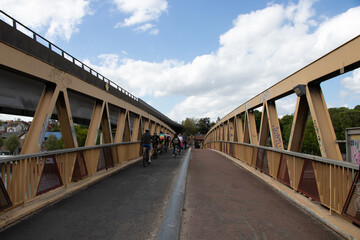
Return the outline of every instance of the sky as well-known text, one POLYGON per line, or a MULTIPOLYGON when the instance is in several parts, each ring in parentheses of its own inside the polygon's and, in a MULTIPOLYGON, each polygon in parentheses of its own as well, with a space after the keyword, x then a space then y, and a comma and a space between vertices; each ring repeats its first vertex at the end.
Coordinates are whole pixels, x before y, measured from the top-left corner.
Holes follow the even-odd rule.
MULTIPOLYGON (((90 66, 134 95, 142 99, 175 121, 180 122, 188 117, 198 118, 209 117, 213 121, 224 116, 253 97, 310 63, 360 34, 360 0, 271 0, 220 0, 51 0, 0 0, 0 9, 86 64, 90 66)), ((322 88, 328 107, 353 107, 360 104, 360 70, 358 69, 322 83, 322 88)), ((286 98, 276 101, 277 110, 280 117, 287 114, 293 114, 295 109, 296 96, 292 95, 286 98)), ((13 117, 0 114, 0 119, 13 117)))

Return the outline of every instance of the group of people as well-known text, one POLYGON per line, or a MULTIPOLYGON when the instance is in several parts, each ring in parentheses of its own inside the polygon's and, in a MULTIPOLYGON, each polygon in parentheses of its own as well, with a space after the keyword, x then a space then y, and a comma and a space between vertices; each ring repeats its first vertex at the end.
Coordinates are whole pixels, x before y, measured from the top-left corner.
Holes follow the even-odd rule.
POLYGON ((142 135, 141 142, 144 152, 146 149, 152 154, 148 154, 149 156, 149 163, 151 163, 151 157, 154 153, 154 151, 159 149, 161 151, 167 150, 170 146, 169 147, 170 143, 173 147, 173 157, 177 156, 176 155, 176 151, 177 149, 180 155, 181 148, 182 149, 186 149, 187 145, 187 137, 184 133, 184 137, 180 134, 175 134, 173 138, 171 138, 171 135, 160 132, 159 136, 155 131, 153 135, 150 134, 150 130, 146 129, 144 134, 142 135), (153 151, 150 150, 153 149, 153 151))

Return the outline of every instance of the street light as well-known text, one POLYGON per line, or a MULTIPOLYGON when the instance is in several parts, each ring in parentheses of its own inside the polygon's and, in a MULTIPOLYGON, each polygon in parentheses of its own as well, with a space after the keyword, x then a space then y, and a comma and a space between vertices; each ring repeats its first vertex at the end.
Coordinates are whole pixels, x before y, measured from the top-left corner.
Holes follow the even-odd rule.
POLYGON ((293 89, 297 96, 300 97, 306 94, 306 85, 296 85, 293 89))

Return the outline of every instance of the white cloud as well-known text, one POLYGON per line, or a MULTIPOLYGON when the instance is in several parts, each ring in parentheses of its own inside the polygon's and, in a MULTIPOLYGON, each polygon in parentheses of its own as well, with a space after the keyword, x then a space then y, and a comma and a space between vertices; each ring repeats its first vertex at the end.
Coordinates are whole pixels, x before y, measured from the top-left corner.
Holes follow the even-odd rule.
MULTIPOLYGON (((296 4, 292 3, 286 6, 277 4, 271 4, 264 9, 240 15, 233 22, 233 27, 219 38, 220 47, 217 51, 209 54, 196 57, 193 61, 186 63, 175 60, 165 60, 161 62, 148 62, 130 59, 119 59, 111 57, 103 60, 104 64, 94 67, 120 85, 139 97, 147 96, 157 97, 175 95, 184 97, 184 101, 175 105, 168 115, 176 121, 180 121, 188 117, 210 117, 213 121, 219 116, 221 117, 277 82, 359 34, 360 30, 357 25, 360 21, 360 7, 351 9, 344 13, 332 18, 315 19, 315 12, 312 6, 313 1, 303 0, 296 4)), ((295 100, 288 100, 278 104, 278 115, 292 114, 295 110, 295 100)), ((356 78, 352 78, 353 83, 356 78)))
POLYGON ((44 0, 16 0, 18 1, 10 0, 0 0, 0 8, 5 12, 30 28, 37 32, 44 31, 46 38, 52 40, 52 41, 58 37, 69 40, 72 34, 78 31, 77 27, 81 22, 84 16, 92 13, 89 6, 89 0, 50 0, 52 1, 44 0))
POLYGON ((157 35, 159 32, 159 31, 155 26, 154 24, 153 24, 148 23, 144 24, 135 28, 135 31, 140 32, 144 32, 149 31, 149 33, 153 35, 157 35))
POLYGON ((119 11, 127 14, 131 14, 131 16, 124 19, 124 21, 117 23, 115 27, 130 27, 138 25, 142 25, 135 28, 136 32, 137 31, 143 32, 148 31, 152 34, 158 34, 159 30, 154 27, 154 24, 150 24, 150 22, 157 21, 163 12, 167 12, 168 4, 166 0, 113 0, 117 7, 119 11))
POLYGON ((350 96, 360 98, 360 69, 357 69, 352 72, 352 76, 351 77, 347 77, 342 80, 341 83, 343 85, 346 90, 342 90, 339 94, 343 97, 350 96))

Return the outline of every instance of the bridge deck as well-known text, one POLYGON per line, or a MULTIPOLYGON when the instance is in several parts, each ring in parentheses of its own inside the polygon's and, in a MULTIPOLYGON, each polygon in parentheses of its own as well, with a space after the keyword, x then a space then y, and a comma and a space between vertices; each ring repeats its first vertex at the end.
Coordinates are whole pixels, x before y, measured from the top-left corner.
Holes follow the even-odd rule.
POLYGON ((181 239, 342 239, 341 237, 279 194, 261 180, 220 154, 210 150, 193 150, 189 165, 186 193, 182 223, 181 239))
POLYGON ((172 159, 170 152, 154 160, 152 165, 144 169, 142 166, 142 162, 138 162, 87 188, 38 212, 1 232, 0 233, 0 240, 13 239, 45 239, 153 239, 161 222, 161 218, 166 207, 168 196, 178 171, 181 158, 172 159))
MULTIPOLYGON (((312 217, 295 206, 251 174, 218 153, 208 150, 192 150, 189 166, 187 184, 180 239, 332 239, 342 238, 312 217)), ((152 165, 145 169, 138 162, 99 182, 67 198, 52 205, 0 232, 0 239, 150 239, 154 239, 159 228, 174 181, 177 175, 182 158, 172 159, 170 152, 155 160, 152 165)))

